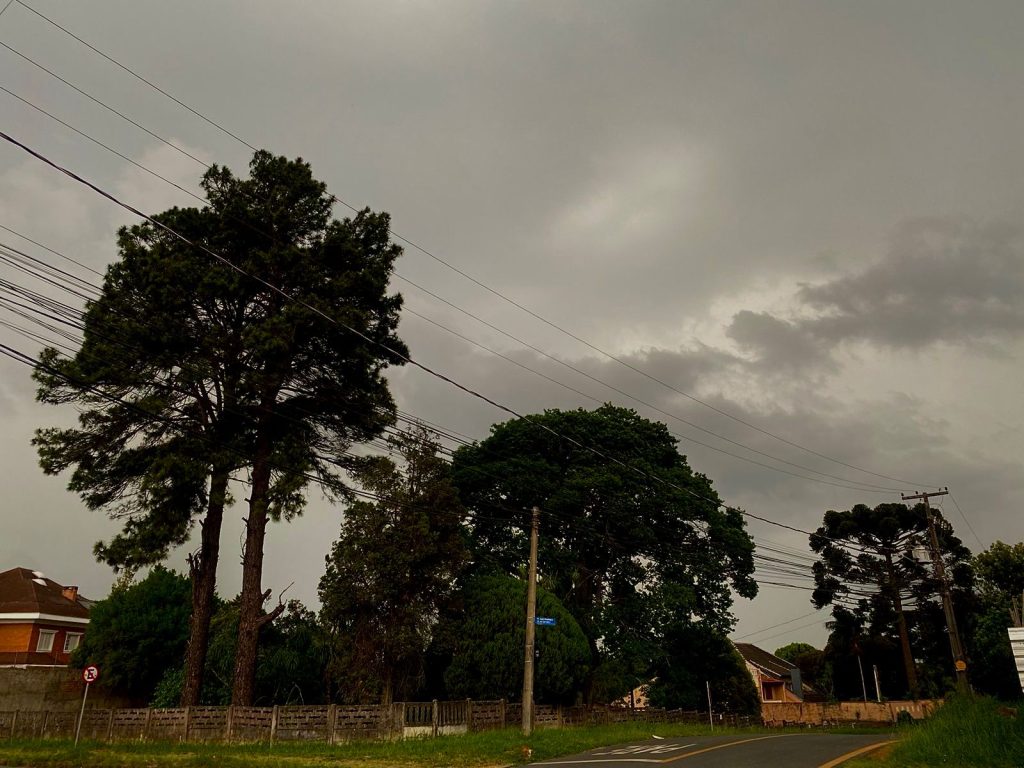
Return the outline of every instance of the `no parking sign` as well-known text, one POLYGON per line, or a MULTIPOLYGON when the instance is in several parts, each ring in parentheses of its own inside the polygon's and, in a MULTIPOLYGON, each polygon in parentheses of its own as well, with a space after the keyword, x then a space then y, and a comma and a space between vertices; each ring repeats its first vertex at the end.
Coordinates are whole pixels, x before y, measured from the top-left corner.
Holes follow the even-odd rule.
POLYGON ((99 675, 99 670, 97 666, 93 665, 89 665, 84 668, 82 674, 82 678, 85 683, 85 687, 83 695, 82 704, 75 730, 75 745, 78 746, 82 721, 84 714, 86 702, 90 685, 98 679, 99 675))

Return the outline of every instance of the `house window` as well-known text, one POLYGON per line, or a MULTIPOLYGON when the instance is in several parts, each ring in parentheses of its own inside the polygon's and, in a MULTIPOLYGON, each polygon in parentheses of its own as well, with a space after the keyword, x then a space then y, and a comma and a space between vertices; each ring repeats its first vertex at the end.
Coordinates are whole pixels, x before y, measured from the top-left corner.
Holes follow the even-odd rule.
POLYGON ((37 648, 37 652, 48 653, 52 651, 55 637, 57 633, 51 630, 40 630, 38 635, 37 648))
POLYGON ((78 648, 81 640, 82 634, 78 633, 67 633, 65 637, 64 648, 64 653, 69 654, 78 648))

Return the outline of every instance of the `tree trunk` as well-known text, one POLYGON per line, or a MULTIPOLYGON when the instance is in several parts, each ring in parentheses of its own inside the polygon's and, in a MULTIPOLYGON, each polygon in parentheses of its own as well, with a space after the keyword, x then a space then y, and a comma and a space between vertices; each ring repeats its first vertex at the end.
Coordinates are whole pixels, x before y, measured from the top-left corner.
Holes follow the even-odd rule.
POLYGON ((896 581, 891 555, 887 552, 886 557, 889 574, 890 586, 892 593, 893 605, 897 615, 897 622, 907 684, 912 698, 917 699, 919 695, 918 683, 914 661, 910 645, 909 635, 902 603, 899 586, 896 581))
POLYGON ((186 655, 184 676, 180 706, 194 706, 199 704, 209 640, 209 632, 215 598, 216 578, 222 522, 230 470, 215 467, 211 476, 207 515, 202 524, 201 545, 198 557, 190 563, 192 587, 192 612, 190 620, 190 634, 186 655))
POLYGON ((268 520, 268 500, 271 476, 271 445, 266 430, 261 428, 257 437, 252 468, 252 481, 246 530, 238 635, 232 692, 232 704, 238 706, 252 706, 254 700, 259 631, 271 617, 262 616, 262 607, 268 596, 262 591, 262 573, 265 533, 268 520))

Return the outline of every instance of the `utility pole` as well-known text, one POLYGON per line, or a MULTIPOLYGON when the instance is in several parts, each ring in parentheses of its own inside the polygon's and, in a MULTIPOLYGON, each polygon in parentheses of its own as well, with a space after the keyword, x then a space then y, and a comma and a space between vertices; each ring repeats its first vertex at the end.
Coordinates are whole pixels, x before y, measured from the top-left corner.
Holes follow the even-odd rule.
POLYGON ((531 736, 533 724, 533 701, 536 617, 536 579, 539 519, 540 511, 535 505, 532 509, 532 518, 530 542, 530 556, 527 589, 527 606, 522 704, 522 731, 524 736, 531 736))
POLYGON ((920 492, 916 494, 901 495, 902 501, 922 500, 926 509, 931 555, 936 578, 939 583, 951 649, 953 657, 958 690, 967 694, 970 690, 967 672, 967 665, 960 638, 953 609, 951 592, 946 576, 933 515, 929 501, 930 497, 948 495, 948 487, 935 492, 920 492))

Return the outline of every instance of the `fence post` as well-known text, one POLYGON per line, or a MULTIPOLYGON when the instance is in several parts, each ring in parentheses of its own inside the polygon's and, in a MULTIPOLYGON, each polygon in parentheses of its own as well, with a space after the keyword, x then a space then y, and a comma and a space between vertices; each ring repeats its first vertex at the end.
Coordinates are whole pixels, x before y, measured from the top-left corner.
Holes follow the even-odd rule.
POLYGON ((473 700, 467 697, 466 702, 465 716, 467 733, 472 732, 473 730, 473 700))
POLYGON ((41 739, 45 738, 47 722, 50 714, 49 710, 44 710, 42 721, 40 727, 39 738, 41 739))
POLYGON ((15 709, 13 713, 11 722, 10 739, 14 740, 15 736, 19 710, 15 709))
POLYGON ((327 717, 328 721, 328 729, 327 738, 328 744, 333 746, 335 744, 336 732, 337 709, 337 705, 332 703, 328 707, 327 717))
POLYGON ((106 741, 109 743, 113 741, 113 729, 115 710, 112 706, 109 711, 107 727, 106 741))
POLYGON ((181 742, 187 742, 189 737, 191 714, 191 707, 186 705, 184 715, 184 721, 183 732, 181 738, 181 742))
POLYGON ((432 737, 437 737, 438 733, 439 716, 438 701, 437 699, 432 699, 432 737))
POLYGON ((500 728, 504 729, 507 725, 506 721, 507 709, 506 703, 506 699, 502 698, 499 705, 500 718, 501 722, 500 728))
POLYGON ((273 747, 276 736, 276 734, 278 723, 279 709, 277 705, 274 705, 272 711, 270 738, 270 746, 273 747))
POLYGON ((150 726, 152 717, 152 708, 148 707, 146 710, 146 714, 143 726, 141 737, 141 741, 146 741, 149 737, 150 726))
POLYGON ((225 738, 224 736, 225 743, 229 743, 232 741, 233 731, 234 709, 234 705, 228 705, 226 713, 225 730, 225 738))

